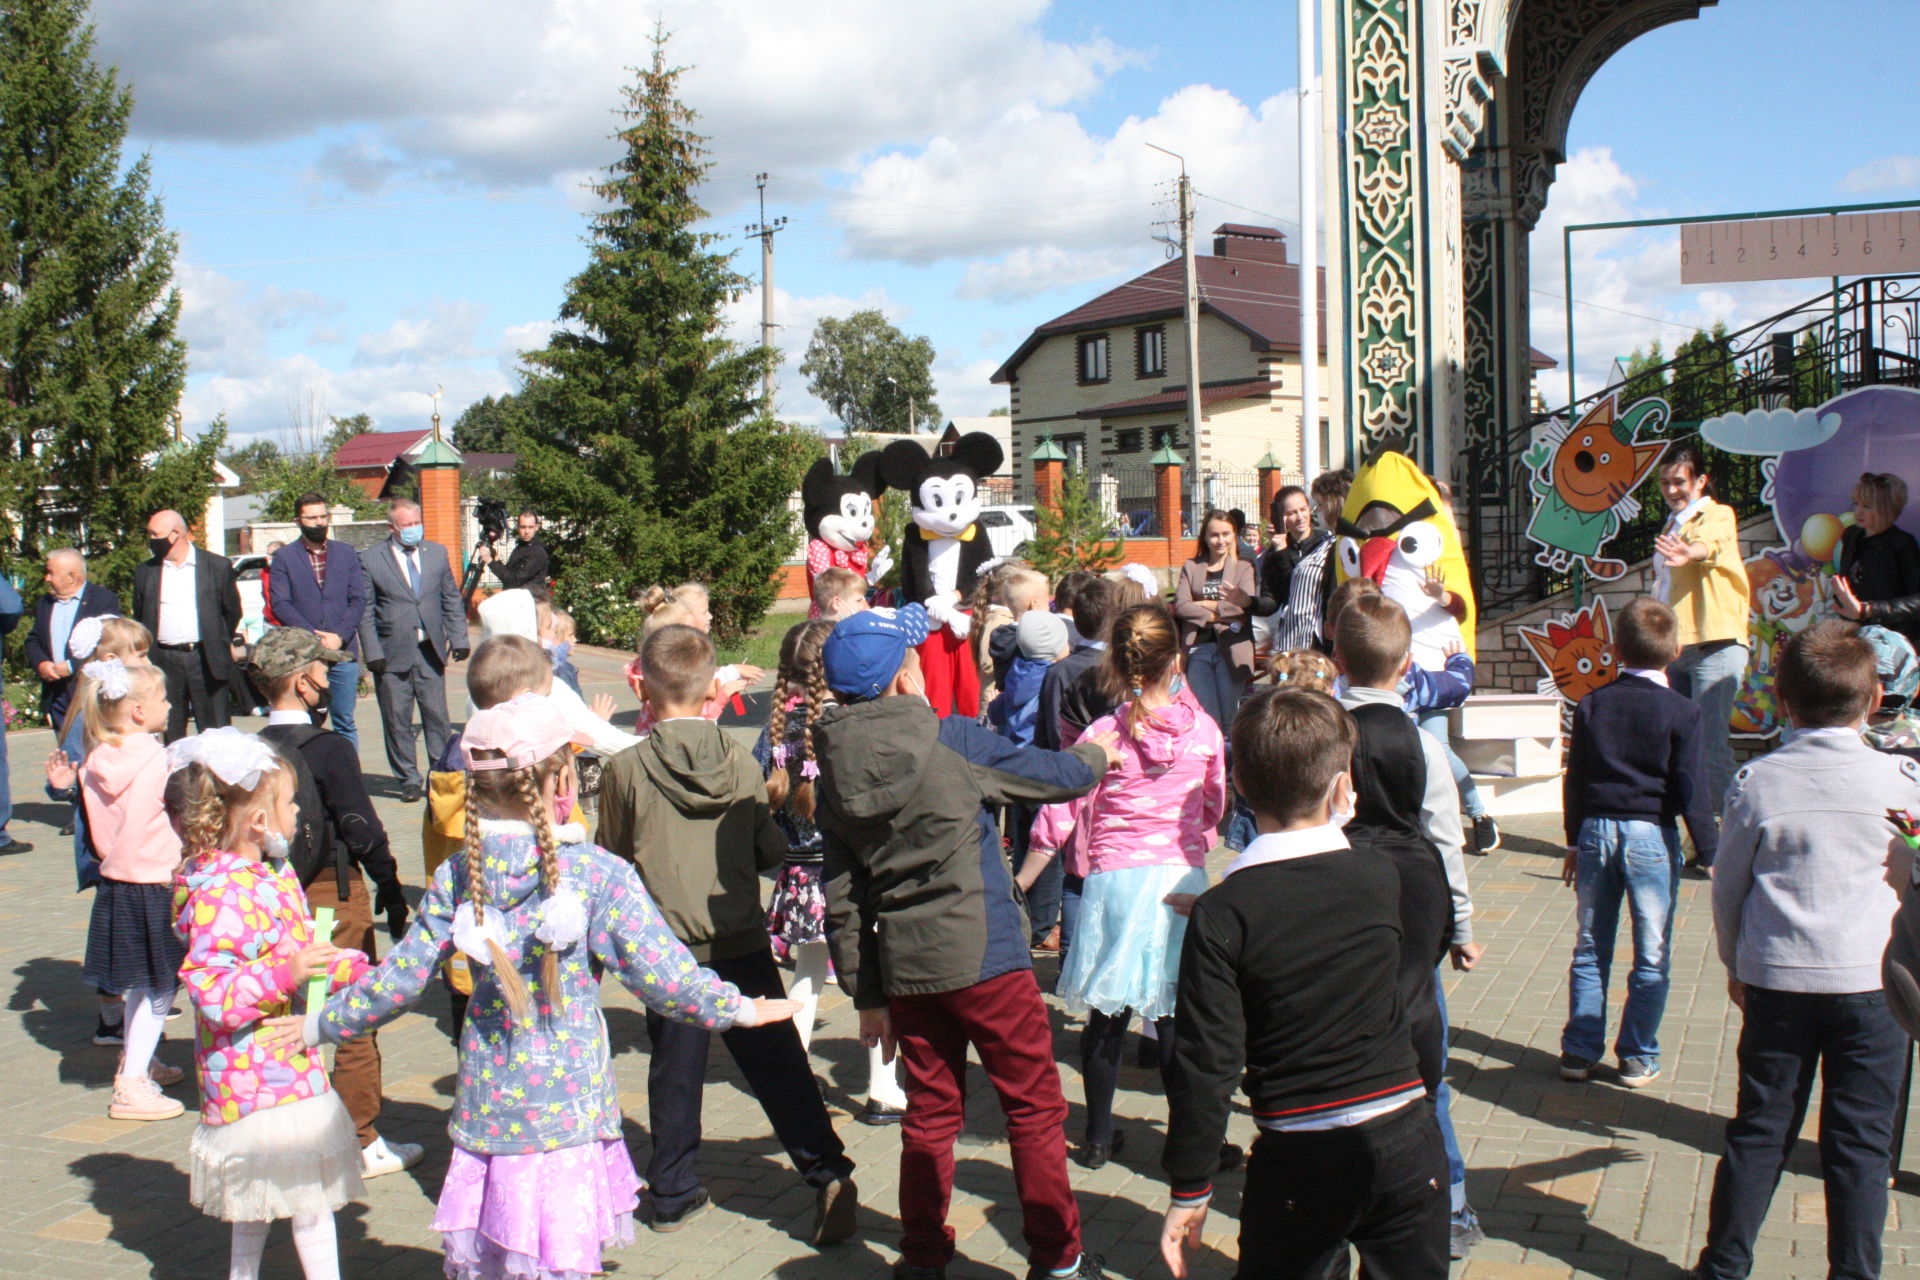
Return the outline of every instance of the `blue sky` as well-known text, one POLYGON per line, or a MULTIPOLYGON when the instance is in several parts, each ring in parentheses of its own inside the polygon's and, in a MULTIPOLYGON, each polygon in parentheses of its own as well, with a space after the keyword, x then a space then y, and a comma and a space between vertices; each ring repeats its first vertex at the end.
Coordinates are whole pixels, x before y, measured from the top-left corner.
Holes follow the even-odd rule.
MULTIPOLYGON (((517 352, 541 344, 582 253, 586 179, 612 156, 613 110, 656 14, 675 30, 674 57, 693 66, 683 88, 713 139, 715 169, 702 199, 756 273, 758 252, 739 232, 754 216, 754 172, 770 172, 768 213, 792 219, 778 241, 777 307, 787 354, 778 407, 794 420, 827 423, 796 370, 814 320, 872 304, 936 344, 941 404, 948 413, 982 413, 1005 398, 987 376, 1032 326, 1161 259, 1152 237, 1175 169, 1146 140, 1186 153, 1199 190, 1201 226, 1293 216, 1294 20, 1291 4, 889 0, 674 0, 475 0, 462 4, 355 0, 292 7, 263 0, 98 1, 100 56, 121 66, 138 93, 133 144, 152 150, 156 184, 180 236, 192 373, 186 409, 190 424, 224 411, 236 436, 288 437, 325 416, 368 411, 384 429, 421 425, 439 385, 449 419, 474 398, 511 389, 517 352)), ((1559 230, 1567 222, 1920 197, 1920 87, 1902 56, 1920 45, 1920 6, 1902 0, 1728 0, 1701 18, 1642 37, 1598 73, 1574 117, 1569 156, 1535 245, 1535 346, 1561 354, 1559 230)), ((1820 290, 1813 282, 1681 290, 1673 232, 1577 237, 1580 375, 1593 386, 1613 354, 1723 318, 1737 326, 1820 290)), ((741 336, 757 336, 759 297, 750 291, 734 309, 741 336)))

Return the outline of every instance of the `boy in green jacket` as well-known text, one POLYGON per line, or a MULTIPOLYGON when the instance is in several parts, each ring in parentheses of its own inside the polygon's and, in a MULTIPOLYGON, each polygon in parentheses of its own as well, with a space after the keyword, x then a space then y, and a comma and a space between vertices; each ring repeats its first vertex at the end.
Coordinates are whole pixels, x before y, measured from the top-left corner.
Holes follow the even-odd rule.
MULTIPOLYGON (((691 627, 673 624, 648 635, 638 658, 655 726, 648 738, 609 759, 603 777, 597 838, 605 849, 631 860, 670 927, 698 960, 751 997, 785 995, 766 927, 758 876, 783 861, 787 840, 771 818, 762 771, 751 755, 700 713, 715 686, 715 652, 707 635, 691 627)), ((804 1180, 817 1191, 813 1244, 839 1243, 853 1235, 857 1206, 852 1163, 834 1131, 797 1030, 789 1023, 724 1030, 721 1037, 804 1180)), ((650 1014, 649 1108, 653 1151, 646 1173, 655 1212, 649 1225, 656 1231, 677 1230, 712 1204, 695 1170, 709 1032, 650 1014)))

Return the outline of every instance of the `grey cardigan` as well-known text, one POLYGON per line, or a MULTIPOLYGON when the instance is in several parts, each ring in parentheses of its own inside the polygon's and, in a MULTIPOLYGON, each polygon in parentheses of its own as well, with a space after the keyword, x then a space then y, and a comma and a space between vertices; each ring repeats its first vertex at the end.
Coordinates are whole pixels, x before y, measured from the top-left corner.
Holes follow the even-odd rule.
POLYGON ((1855 734, 1816 731, 1746 765, 1736 774, 1726 799, 1711 889, 1719 955, 1735 979, 1750 985, 1789 992, 1842 994, 1880 990, 1882 959, 1912 862, 1887 815, 1890 808, 1920 815, 1920 762, 1875 751, 1855 734))

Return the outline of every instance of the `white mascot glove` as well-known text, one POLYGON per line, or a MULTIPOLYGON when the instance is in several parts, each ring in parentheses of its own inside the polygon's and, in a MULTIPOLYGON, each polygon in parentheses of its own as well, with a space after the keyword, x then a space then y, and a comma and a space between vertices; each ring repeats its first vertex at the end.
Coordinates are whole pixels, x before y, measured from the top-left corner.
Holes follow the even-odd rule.
POLYGON ((952 611, 950 602, 951 596, 939 595, 928 599, 923 606, 931 622, 937 626, 949 621, 952 611))
POLYGON ((970 615, 956 608, 950 608, 945 620, 947 627, 956 639, 964 640, 968 637, 971 627, 971 620, 970 615))
POLYGON ((877 585, 891 569, 894 563, 894 556, 890 546, 883 545, 871 558, 870 565, 865 578, 869 586, 877 585))

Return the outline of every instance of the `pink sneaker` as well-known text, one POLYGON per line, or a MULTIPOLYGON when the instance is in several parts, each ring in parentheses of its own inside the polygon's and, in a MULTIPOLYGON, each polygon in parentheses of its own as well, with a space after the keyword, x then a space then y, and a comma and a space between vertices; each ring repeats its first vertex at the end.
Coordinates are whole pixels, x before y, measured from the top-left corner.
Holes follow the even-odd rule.
POLYGON ((162 1094, 158 1085, 150 1077, 120 1075, 115 1078, 109 1116, 117 1120, 156 1121, 171 1119, 181 1115, 185 1109, 183 1104, 162 1094))
POLYGON ((166 1063, 156 1057, 151 1061, 149 1069, 149 1078, 163 1088, 178 1084, 185 1078, 183 1069, 166 1063))

